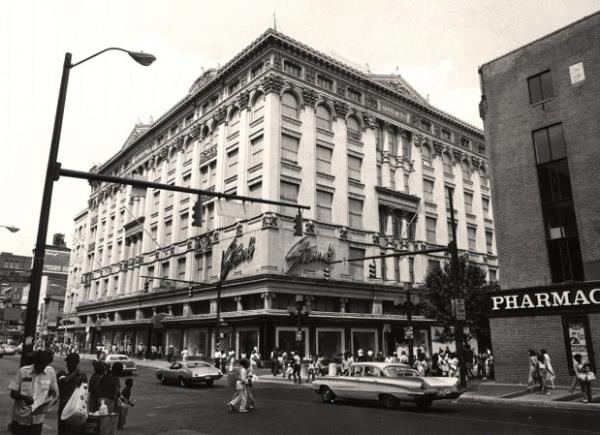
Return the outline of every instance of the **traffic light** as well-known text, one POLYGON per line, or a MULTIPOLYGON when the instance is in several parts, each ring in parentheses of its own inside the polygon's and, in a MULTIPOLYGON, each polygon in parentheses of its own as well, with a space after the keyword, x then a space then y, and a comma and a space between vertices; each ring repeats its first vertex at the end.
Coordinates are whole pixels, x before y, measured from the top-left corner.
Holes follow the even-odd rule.
POLYGON ((369 263, 369 278, 376 278, 377 272, 376 268, 376 264, 373 260, 373 262, 369 263))
POLYGON ((299 210, 295 218, 294 229, 294 236, 302 236, 303 234, 303 222, 302 215, 300 211, 299 210))
POLYGON ((331 279, 330 278, 330 269, 327 267, 325 267, 323 271, 324 273, 324 278, 327 280, 331 279))
POLYGON ((188 297, 192 297, 193 295, 193 290, 191 284, 188 288, 188 297))
POLYGON ((147 279, 144 284, 144 291, 147 292, 149 291, 149 282, 147 279))
POLYGON ((202 202, 201 195, 198 195, 198 197, 193 207, 192 219, 192 226, 199 227, 203 226, 202 225, 202 202))

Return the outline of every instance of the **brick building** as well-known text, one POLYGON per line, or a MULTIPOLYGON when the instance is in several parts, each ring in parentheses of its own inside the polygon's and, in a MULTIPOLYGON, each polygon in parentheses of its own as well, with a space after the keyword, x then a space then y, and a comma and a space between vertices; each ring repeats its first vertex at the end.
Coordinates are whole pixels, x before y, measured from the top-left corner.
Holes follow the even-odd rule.
POLYGON ((500 284, 503 291, 495 295, 495 308, 491 326, 498 381, 523 382, 527 380, 527 349, 547 349, 560 382, 568 382, 572 367, 572 355, 578 353, 595 365, 594 352, 600 351, 600 258, 600 154, 597 149, 600 131, 600 13, 596 13, 487 63, 480 68, 482 95, 480 109, 484 124, 490 159, 499 262, 501 271, 500 284))
MULTIPOLYGON (((415 255, 376 261, 376 277, 370 277, 364 261, 328 266, 324 261, 447 246, 449 216, 444 186, 452 186, 459 219, 457 246, 495 280, 497 269, 486 152, 480 130, 432 106, 398 75, 376 75, 356 69, 271 29, 267 31, 220 69, 206 71, 192 85, 188 94, 154 123, 137 125, 121 149, 95 171, 105 174, 142 177, 147 180, 308 205, 312 208, 303 214, 304 238, 294 237, 294 217, 298 209, 258 204, 248 205, 242 219, 231 217, 224 202, 205 197, 202 227, 191 226, 194 195, 148 189, 143 196, 128 187, 93 183, 87 209, 77 215, 65 319, 70 338, 92 348, 99 344, 173 346, 177 353, 185 346, 194 358, 211 355, 215 347, 215 325, 218 300, 223 320, 221 348, 234 350, 238 356, 257 345, 265 356, 273 346, 333 356, 360 348, 390 353, 404 343, 404 327, 408 325, 402 283, 421 286, 428 269, 446 260, 443 254, 415 255), (218 299, 217 284, 224 251, 235 241, 240 253, 218 299), (295 344, 297 324, 287 309, 300 304, 311 314, 301 319, 302 343, 295 344)), ((430 353, 436 344, 433 321, 413 312, 415 345, 430 353)))

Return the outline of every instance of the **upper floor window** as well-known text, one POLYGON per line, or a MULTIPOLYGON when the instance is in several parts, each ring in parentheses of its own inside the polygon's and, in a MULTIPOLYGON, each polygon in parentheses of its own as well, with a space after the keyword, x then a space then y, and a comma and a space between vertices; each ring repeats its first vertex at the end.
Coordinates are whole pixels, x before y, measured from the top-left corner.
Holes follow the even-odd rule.
POLYGON ((362 180, 361 179, 361 174, 362 158, 349 155, 348 158, 348 178, 358 181, 362 180))
POLYGON ((451 141, 452 137, 452 135, 450 131, 443 129, 442 128, 441 133, 442 139, 449 141, 451 141))
POLYGON ((422 158, 423 162, 429 165, 431 164, 431 150, 428 145, 423 144, 421 148, 422 150, 422 158))
POLYGON ((228 128, 228 136, 233 134, 239 131, 240 111, 236 108, 234 108, 231 112, 229 117, 228 128))
POLYGON ((358 199, 349 198, 349 225, 353 228, 362 228, 363 201, 358 199))
POLYGON ((263 144, 263 135, 255 138, 251 140, 250 145, 250 168, 262 162, 263 144))
POLYGON ((347 91, 347 95, 349 99, 354 101, 358 103, 361 103, 362 99, 362 93, 358 91, 351 88, 348 88, 347 91))
POLYGON ((476 227, 471 227, 471 226, 467 228, 468 242, 468 244, 469 250, 474 251, 477 249, 477 242, 476 237, 477 239, 477 231, 476 227))
POLYGON ((462 176, 464 180, 471 180, 471 169, 468 161, 467 160, 463 160, 461 163, 462 176))
POLYGON ((263 65, 261 62, 260 64, 256 66, 250 70, 250 79, 252 79, 259 75, 262 71, 263 69, 263 65))
POLYGON ((329 192, 325 191, 317 190, 317 220, 324 222, 331 222, 332 218, 332 210, 333 194, 329 192))
POLYGON ((323 146, 317 145, 316 150, 316 168, 317 172, 325 174, 331 174, 332 149, 323 146))
POLYGON ((317 127, 322 129, 331 131, 332 127, 332 119, 331 114, 328 108, 322 104, 317 106, 316 113, 316 123, 317 127))
POLYGON ((292 118, 297 119, 299 114, 299 107, 297 98, 293 94, 289 92, 285 92, 282 96, 282 115, 292 118))
POLYGON ((533 132, 533 138, 535 149, 535 153, 538 165, 539 164, 561 159, 566 157, 566 149, 562 125, 561 123, 537 130, 533 132))
POLYGON ((302 68, 298 65, 294 63, 287 60, 285 60, 284 63, 284 71, 288 73, 296 76, 301 77, 302 73, 302 68))
POLYGON ((465 148, 469 149, 471 148, 471 144, 470 140, 466 138, 462 138, 461 141, 461 146, 465 148))
POLYGON ((427 242, 431 243, 435 243, 436 241, 436 225, 437 223, 435 218, 431 217, 426 217, 426 238, 427 242))
POLYGON ((553 87, 551 71, 549 70, 528 78, 528 87, 529 91, 530 103, 532 104, 549 99, 553 96, 553 87))
POLYGON ((468 214, 473 214, 473 194, 465 192, 464 194, 465 212, 468 214))
POLYGON ((443 161, 443 164, 444 174, 448 175, 452 175, 453 171, 452 166, 452 160, 449 154, 447 153, 443 153, 442 157, 443 161))
POLYGON ((228 93, 231 94, 235 92, 240 86, 240 82, 239 80, 235 80, 232 84, 229 85, 228 89, 228 93))
POLYGON ((317 85, 323 88, 328 90, 333 91, 333 80, 330 79, 319 74, 318 76, 317 74, 317 85))
POLYGON ((430 180, 425 179, 423 182, 424 199, 427 201, 433 201, 434 189, 434 182, 430 180))
POLYGON ((488 218, 490 217, 489 214, 490 200, 487 198, 482 198, 482 204, 483 216, 484 218, 488 218))
POLYGON ((239 152, 237 148, 228 153, 227 156, 227 165, 226 174, 227 178, 237 175, 237 171, 239 152))
POLYGON ((298 157, 299 139, 295 137, 284 134, 282 134, 281 141, 281 158, 294 163, 298 163, 298 157))
POLYGON ((255 121, 259 119, 263 116, 264 102, 264 98, 263 94, 259 94, 254 97, 251 108, 252 112, 252 121, 255 121))
POLYGON ((432 132, 431 131, 432 126, 430 122, 426 120, 421 120, 420 125, 421 123, 421 129, 422 129, 428 132, 432 132))
POLYGON ((361 129, 360 125, 358 121, 354 116, 350 116, 347 120, 347 134, 349 138, 357 140, 361 140, 361 129))

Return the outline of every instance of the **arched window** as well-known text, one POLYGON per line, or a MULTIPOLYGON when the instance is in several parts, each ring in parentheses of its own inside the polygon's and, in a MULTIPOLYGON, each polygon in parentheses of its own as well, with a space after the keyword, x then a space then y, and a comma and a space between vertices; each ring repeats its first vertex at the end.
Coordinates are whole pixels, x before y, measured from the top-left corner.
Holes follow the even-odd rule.
POLYGON ((354 116, 350 116, 347 120, 347 136, 352 139, 357 140, 361 140, 361 129, 360 125, 358 121, 354 116))
POLYGON ((316 123, 317 127, 326 130, 332 130, 332 123, 331 114, 329 110, 326 106, 322 105, 318 105, 316 111, 316 123))
POLYGON ((251 116, 252 121, 255 121, 259 119, 263 116, 264 101, 264 97, 263 94, 260 94, 256 95, 253 101, 251 109, 252 111, 252 118, 251 116))
POLYGON ((431 164, 431 150, 428 145, 423 144, 421 148, 422 150, 422 160, 429 165, 431 164))
POLYGON ((289 92, 285 92, 282 96, 282 113, 283 115, 294 119, 298 119, 299 113, 299 107, 297 98, 293 94, 289 92))
POLYGON ((468 161, 467 160, 463 160, 461 163, 462 175, 464 180, 471 180, 471 169, 468 161))
POLYGON ((239 131, 239 127, 240 113, 238 109, 234 108, 231 112, 229 117, 228 126, 228 133, 227 135, 229 136, 239 131))
POLYGON ((443 153, 442 157, 443 161, 443 167, 444 173, 448 175, 452 175, 453 171, 452 170, 452 161, 450 155, 447 153, 443 153))
POLYGON ((200 136, 200 140, 203 148, 204 147, 208 146, 211 144, 212 138, 209 127, 206 125, 204 125, 201 130, 200 136))

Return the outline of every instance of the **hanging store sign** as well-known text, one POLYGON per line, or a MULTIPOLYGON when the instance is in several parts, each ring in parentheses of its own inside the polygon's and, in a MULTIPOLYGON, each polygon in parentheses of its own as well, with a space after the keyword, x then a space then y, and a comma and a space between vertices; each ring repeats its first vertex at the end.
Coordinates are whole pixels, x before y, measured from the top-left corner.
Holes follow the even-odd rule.
POLYGON ((297 264, 311 264, 321 262, 327 263, 333 259, 334 253, 332 242, 328 246, 325 250, 321 249, 306 236, 305 236, 291 247, 286 256, 286 260, 291 263, 288 269, 288 274, 297 264))
POLYGON ((240 243, 239 244, 235 238, 224 253, 223 253, 221 269, 221 274, 222 280, 226 278, 230 271, 239 265, 244 262, 249 262, 252 260, 255 250, 255 246, 256 242, 255 237, 251 237, 247 247, 240 243))
POLYGON ((503 291, 498 291, 491 294, 489 300, 492 317, 497 317, 521 315, 540 315, 550 313, 583 312, 600 311, 600 282, 566 285, 503 291))

